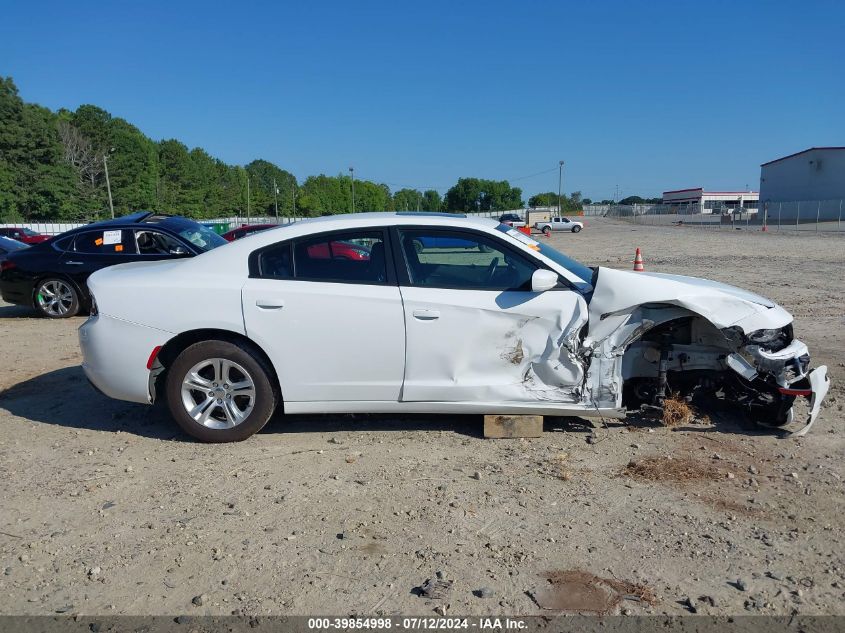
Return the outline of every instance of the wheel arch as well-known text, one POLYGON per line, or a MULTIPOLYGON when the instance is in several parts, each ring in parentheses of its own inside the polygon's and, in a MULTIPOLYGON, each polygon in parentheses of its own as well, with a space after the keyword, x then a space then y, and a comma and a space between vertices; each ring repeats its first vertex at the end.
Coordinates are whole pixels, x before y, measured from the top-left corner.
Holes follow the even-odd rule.
POLYGON ((263 348, 253 340, 242 334, 234 331, 214 328, 201 328, 180 333, 167 341, 161 348, 156 356, 156 365, 160 367, 158 371, 153 367, 150 378, 150 393, 153 400, 157 399, 155 394, 163 394, 168 368, 179 355, 183 351, 194 344, 203 341, 215 340, 228 342, 241 345, 250 350, 259 360, 264 365, 277 392, 278 406, 284 407, 284 403, 281 385, 274 365, 269 356, 263 348))

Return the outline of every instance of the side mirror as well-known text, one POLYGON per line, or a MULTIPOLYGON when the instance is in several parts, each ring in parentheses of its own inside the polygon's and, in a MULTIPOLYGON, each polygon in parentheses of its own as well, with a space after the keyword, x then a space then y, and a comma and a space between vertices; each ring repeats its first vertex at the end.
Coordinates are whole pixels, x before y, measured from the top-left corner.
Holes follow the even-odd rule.
POLYGON ((544 269, 538 269, 532 274, 531 285, 532 292, 544 292, 557 286, 558 280, 558 275, 552 271, 544 269))

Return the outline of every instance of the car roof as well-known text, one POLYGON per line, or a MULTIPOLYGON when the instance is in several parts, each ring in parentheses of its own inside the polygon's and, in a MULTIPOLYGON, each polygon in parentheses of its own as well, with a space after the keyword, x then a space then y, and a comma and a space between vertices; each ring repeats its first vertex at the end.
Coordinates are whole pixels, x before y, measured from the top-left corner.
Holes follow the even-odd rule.
POLYGON ((131 228, 140 224, 155 224, 167 228, 169 224, 187 221, 194 222, 189 218, 185 218, 181 216, 151 212, 152 211, 142 211, 80 226, 65 233, 62 235, 76 234, 81 232, 111 228, 115 229, 122 228, 131 228))
MULTIPOLYGON (((464 215, 444 213, 410 212, 363 212, 352 214, 340 214, 306 219, 251 234, 243 238, 207 252, 198 258, 208 265, 217 259, 223 267, 246 261, 244 255, 264 246, 283 240, 329 231, 388 226, 406 226, 419 225, 437 227, 472 228, 490 231, 500 224, 498 220, 489 218, 468 217, 464 215)), ((185 265, 189 264, 191 260, 185 260, 185 265)))
POLYGON ((22 248, 27 248, 29 245, 20 241, 0 235, 0 244, 7 246, 5 247, 22 248))

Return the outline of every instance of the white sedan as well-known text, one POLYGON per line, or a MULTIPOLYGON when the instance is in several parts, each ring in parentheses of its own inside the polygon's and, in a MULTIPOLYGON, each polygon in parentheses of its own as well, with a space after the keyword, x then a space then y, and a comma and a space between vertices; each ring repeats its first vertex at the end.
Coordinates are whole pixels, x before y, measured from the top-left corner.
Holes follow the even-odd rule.
POLYGON ((511 228, 488 219, 426 213, 360 214, 309 220, 262 232, 190 259, 119 265, 96 272, 88 282, 97 305, 79 331, 84 371, 94 386, 109 397, 146 404, 165 399, 174 418, 188 434, 211 443, 245 439, 263 427, 276 410, 291 413, 387 412, 547 414, 623 418, 627 409, 645 405, 659 407, 669 392, 720 394, 739 405, 761 423, 783 426, 791 422, 794 398, 804 396, 810 401, 805 426, 814 422, 829 384, 824 366, 810 372, 807 346, 792 337, 792 316, 768 300, 730 286, 688 277, 587 267, 511 228))

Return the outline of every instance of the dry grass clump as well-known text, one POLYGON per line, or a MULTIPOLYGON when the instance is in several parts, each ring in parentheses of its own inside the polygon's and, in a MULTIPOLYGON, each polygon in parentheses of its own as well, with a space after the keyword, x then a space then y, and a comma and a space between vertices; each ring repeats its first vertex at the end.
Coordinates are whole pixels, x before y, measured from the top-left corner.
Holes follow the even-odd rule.
POLYGON ((670 397, 666 398, 663 404, 663 410, 662 421, 664 426, 669 427, 673 427, 693 422, 695 415, 694 411, 686 401, 680 397, 678 393, 674 393, 670 397))
POLYGON ((718 470, 708 464, 703 464, 686 457, 673 458, 668 456, 659 456, 630 461, 622 471, 622 475, 641 480, 652 481, 674 481, 678 482, 711 479, 715 480, 723 478, 718 470))
POLYGON ((536 473, 565 481, 570 481, 573 477, 573 472, 570 468, 568 462, 569 457, 568 453, 562 451, 557 454, 538 464, 540 467, 536 469, 536 473))

